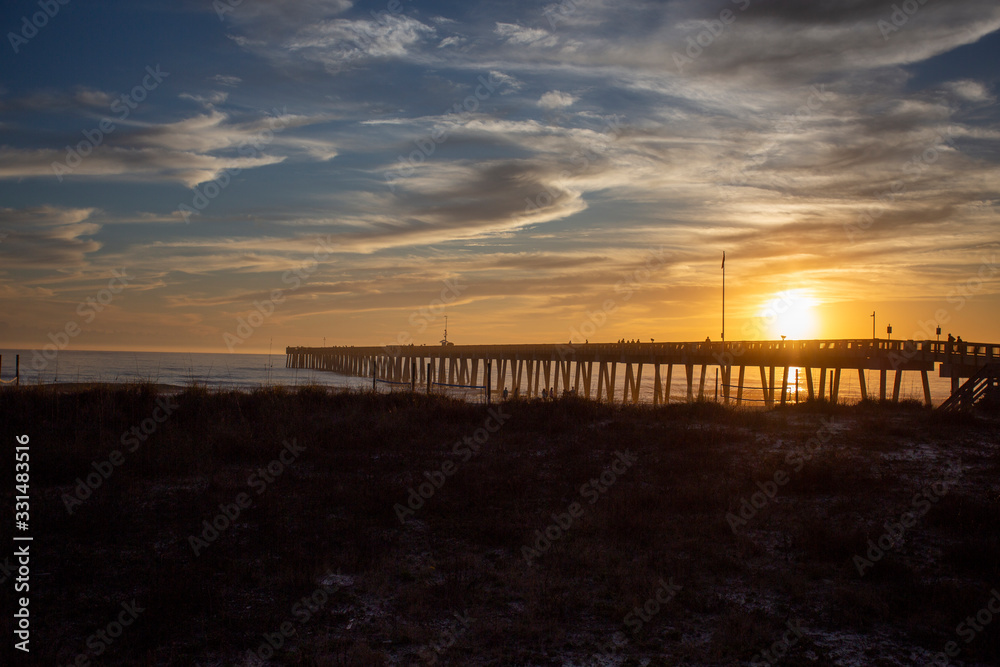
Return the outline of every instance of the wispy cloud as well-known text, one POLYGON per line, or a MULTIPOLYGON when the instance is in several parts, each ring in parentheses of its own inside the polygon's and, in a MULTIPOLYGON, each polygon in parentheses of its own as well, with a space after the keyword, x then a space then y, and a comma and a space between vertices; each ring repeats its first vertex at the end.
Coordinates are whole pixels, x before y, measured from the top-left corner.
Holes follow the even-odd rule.
POLYGON ((91 220, 94 209, 74 209, 49 206, 40 206, 22 209, 0 208, 0 229, 5 234, 0 247, 0 255, 3 259, 0 274, 12 269, 34 269, 42 266, 56 270, 74 270, 87 262, 87 256, 100 250, 102 246, 92 238, 101 227, 91 220))
POLYGON ((210 80, 218 85, 234 88, 238 86, 243 81, 239 76, 217 74, 210 77, 209 80, 210 80))

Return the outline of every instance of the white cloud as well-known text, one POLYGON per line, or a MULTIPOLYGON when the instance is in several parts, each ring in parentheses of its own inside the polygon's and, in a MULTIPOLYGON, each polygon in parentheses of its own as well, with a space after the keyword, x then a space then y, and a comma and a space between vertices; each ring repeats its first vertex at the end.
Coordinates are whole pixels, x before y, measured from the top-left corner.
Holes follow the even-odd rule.
POLYGON ((107 108, 114 101, 115 97, 103 91, 91 89, 79 89, 74 97, 76 101, 83 105, 97 107, 102 107, 107 108))
POLYGON ((309 59, 334 67, 340 67, 354 60, 378 58, 401 58, 406 56, 410 49, 425 38, 436 34, 435 29, 407 16, 385 15, 376 21, 339 19, 329 20, 303 30, 286 46, 289 50, 300 53, 309 59))
POLYGON ((986 88, 983 84, 969 80, 952 81, 946 84, 946 88, 954 94, 958 98, 964 101, 975 102, 991 102, 995 101, 995 97, 986 88))
POLYGON ((502 84, 508 88, 501 93, 504 94, 508 94, 512 92, 520 90, 524 86, 523 82, 519 80, 515 77, 495 70, 490 70, 490 78, 502 84))
POLYGON ((579 98, 570 94, 556 90, 552 90, 542 95, 537 104, 543 108, 550 109, 563 108, 568 107, 575 103, 579 98))

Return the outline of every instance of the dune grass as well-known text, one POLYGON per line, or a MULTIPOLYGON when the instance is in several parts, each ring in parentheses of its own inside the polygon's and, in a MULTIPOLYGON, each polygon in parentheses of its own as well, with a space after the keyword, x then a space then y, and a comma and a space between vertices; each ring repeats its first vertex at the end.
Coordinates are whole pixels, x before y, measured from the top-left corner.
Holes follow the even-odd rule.
POLYGON ((484 407, 421 394, 336 392, 320 387, 217 391, 194 387, 167 396, 149 383, 63 392, 35 386, 0 392, 1 436, 31 435, 34 572, 46 574, 33 591, 39 663, 69 664, 88 649, 87 638, 114 618, 123 601, 137 600, 146 611, 99 658, 100 664, 268 664, 252 654, 286 622, 294 631, 268 659, 271 664, 580 664, 615 652, 627 664, 745 664, 781 637, 787 621, 801 618, 804 635, 789 651, 782 664, 829 664, 854 657, 865 664, 907 664, 955 639, 969 663, 1000 663, 1000 628, 988 628, 967 645, 954 634, 957 623, 981 608, 1000 579, 1000 441, 994 420, 937 414, 917 406, 807 404, 769 411, 728 409, 710 402, 660 407, 605 405, 578 399, 507 402, 491 417, 484 407), (925 487, 951 474, 961 460, 960 474, 946 494, 861 577, 854 563, 925 487), (735 531, 727 518, 779 471, 790 478, 735 531), (241 494, 253 501, 197 553, 190 540, 241 494), (79 504, 65 500, 117 450, 124 461, 79 504), (636 630, 634 610, 650 600, 663 580, 681 589, 636 630), (636 462, 592 495, 580 492, 627 450, 636 462), (411 491, 435 479, 443 482, 400 522, 411 491), (327 600, 304 620, 293 611, 296 602, 322 589, 327 600), (566 529, 551 530, 575 501, 583 511, 566 529), (275 466, 290 443, 303 449, 274 476, 275 466), (131 452, 125 443, 134 426, 145 436, 131 452), (818 444, 797 471, 789 458, 818 444), (478 453, 467 446, 481 428, 478 453), (559 537, 539 543, 546 530, 559 537), (466 628, 455 615, 472 617, 466 628))

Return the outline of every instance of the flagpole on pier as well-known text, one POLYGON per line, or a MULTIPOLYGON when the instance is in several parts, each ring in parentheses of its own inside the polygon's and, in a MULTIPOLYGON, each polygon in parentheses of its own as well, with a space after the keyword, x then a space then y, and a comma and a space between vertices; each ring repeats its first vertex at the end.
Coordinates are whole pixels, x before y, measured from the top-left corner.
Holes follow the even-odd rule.
POLYGON ((721 265, 722 271, 722 330, 721 337, 723 344, 725 341, 725 251, 723 252, 722 267, 721 265))

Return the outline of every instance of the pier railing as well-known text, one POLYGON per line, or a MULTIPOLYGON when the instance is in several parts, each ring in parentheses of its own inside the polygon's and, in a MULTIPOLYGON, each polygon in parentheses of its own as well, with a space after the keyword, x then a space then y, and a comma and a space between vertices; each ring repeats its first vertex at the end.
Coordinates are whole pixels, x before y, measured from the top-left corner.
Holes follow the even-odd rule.
POLYGON ((693 397, 693 367, 701 366, 701 384, 698 395, 702 397, 706 367, 718 366, 727 403, 731 387, 737 388, 736 402, 741 402, 746 368, 759 370, 768 404, 775 400, 775 369, 781 369, 782 398, 789 379, 789 368, 804 368, 809 397, 826 397, 827 370, 831 371, 829 399, 836 401, 842 370, 858 371, 862 398, 867 398, 864 370, 879 370, 880 398, 887 397, 887 372, 894 372, 893 400, 897 400, 903 371, 920 371, 926 403, 931 401, 927 373, 940 363, 940 376, 951 378, 953 391, 958 389, 959 379, 974 376, 984 365, 1000 362, 1000 344, 953 341, 866 339, 831 340, 706 341, 698 342, 640 342, 485 345, 288 347, 286 367, 325 370, 404 383, 485 384, 486 367, 495 367, 496 392, 505 387, 508 377, 516 393, 521 389, 523 373, 527 374, 527 395, 539 395, 538 386, 544 376, 544 390, 553 379, 566 390, 581 390, 590 397, 592 368, 597 364, 597 398, 613 399, 617 367, 625 365, 625 386, 623 400, 637 400, 644 365, 654 367, 654 403, 668 400, 673 366, 678 365, 685 369, 689 399, 693 397), (814 390, 813 370, 818 371, 818 391, 814 390), (738 368, 738 381, 734 383, 730 373, 738 368), (660 374, 661 365, 666 367, 665 385, 660 374))

